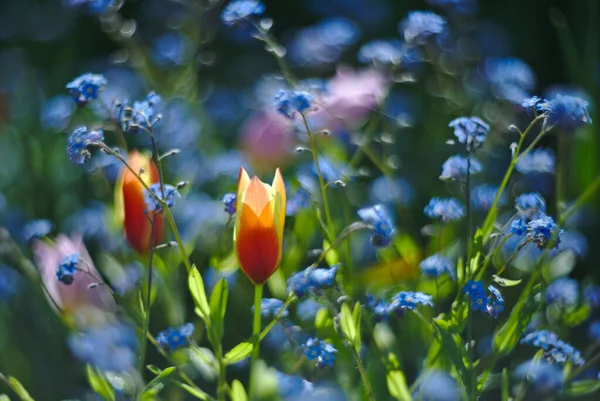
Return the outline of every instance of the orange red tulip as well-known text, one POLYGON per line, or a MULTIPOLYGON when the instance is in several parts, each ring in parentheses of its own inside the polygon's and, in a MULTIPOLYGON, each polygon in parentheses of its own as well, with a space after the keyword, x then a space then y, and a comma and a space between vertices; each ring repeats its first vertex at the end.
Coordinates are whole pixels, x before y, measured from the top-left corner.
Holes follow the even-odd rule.
POLYGON ((277 269, 281 261, 286 205, 286 194, 284 182, 279 169, 276 170, 272 185, 265 184, 255 175, 251 180, 244 168, 240 168, 237 193, 236 218, 234 233, 234 241, 236 254, 241 268, 253 283, 257 285, 263 284, 277 269))
MULTIPOLYGON (((149 254, 151 246, 151 223, 148 217, 152 218, 152 213, 147 215, 145 212, 147 208, 144 199, 144 186, 129 169, 125 168, 117 180, 115 192, 116 197, 117 209, 120 212, 126 237, 129 243, 134 250, 141 254, 149 254)), ((159 181, 159 174, 156 166, 148 155, 134 151, 129 154, 128 162, 134 171, 138 172, 143 170, 141 177, 148 186, 159 181)), ((163 228, 163 218, 162 214, 155 215, 154 243, 157 244, 161 241, 163 228)))

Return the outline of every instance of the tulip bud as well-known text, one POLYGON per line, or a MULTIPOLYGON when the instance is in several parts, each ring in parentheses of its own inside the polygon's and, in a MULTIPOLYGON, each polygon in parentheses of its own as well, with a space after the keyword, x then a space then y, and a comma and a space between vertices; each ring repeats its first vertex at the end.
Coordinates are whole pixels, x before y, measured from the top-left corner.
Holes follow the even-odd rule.
POLYGON ((236 254, 241 268, 251 281, 257 285, 263 284, 278 268, 282 255, 283 232, 286 212, 286 195, 285 186, 279 169, 276 170, 272 185, 264 184, 255 175, 251 180, 243 168, 240 168, 238 183, 236 214, 236 220, 234 232, 234 241, 236 254))
MULTIPOLYGON (((124 168, 116 183, 115 194, 117 209, 123 222, 126 237, 129 243, 134 250, 141 254, 148 254, 151 249, 151 223, 148 217, 153 218, 153 212, 146 213, 147 207, 144 200, 144 186, 128 168, 124 168)), ((148 186, 159 182, 159 174, 156 166, 151 159, 149 155, 141 154, 136 151, 129 153, 128 163, 134 171, 143 171, 140 176, 148 186)), ((161 214, 155 215, 154 243, 159 244, 162 238, 163 218, 161 214)))

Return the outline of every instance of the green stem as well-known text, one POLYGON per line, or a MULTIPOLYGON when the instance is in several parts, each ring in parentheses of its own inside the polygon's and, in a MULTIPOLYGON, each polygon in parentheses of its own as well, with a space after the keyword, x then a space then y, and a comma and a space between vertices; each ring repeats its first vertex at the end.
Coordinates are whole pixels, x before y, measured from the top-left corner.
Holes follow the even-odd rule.
POLYGON ((467 325, 467 339, 468 349, 469 369, 470 373, 469 378, 469 400, 476 400, 476 391, 477 379, 474 367, 473 365, 474 361, 473 347, 472 320, 472 312, 471 308, 468 308, 467 325))
POLYGON ((263 284, 255 285, 254 307, 253 330, 253 336, 254 344, 251 357, 249 392, 249 399, 252 400, 254 396, 255 381, 257 381, 256 372, 256 365, 259 355, 259 350, 261 331, 261 302, 263 291, 263 284))
POLYGON ((375 397, 373 393, 372 387, 369 380, 364 367, 360 359, 360 356, 357 351, 353 344, 349 344, 349 348, 351 349, 352 355, 356 363, 367 394, 368 399, 371 401, 375 401, 375 397))
POLYGON ((262 39, 270 50, 269 52, 272 53, 284 77, 290 86, 295 86, 295 79, 293 76, 289 67, 285 61, 282 56, 280 56, 276 50, 281 47, 269 33, 268 30, 263 29, 260 25, 254 24, 256 28, 260 33, 262 37, 262 39))
MULTIPOLYGON (((465 185, 466 219, 467 230, 466 245, 466 260, 469 261, 471 260, 472 233, 471 235, 472 229, 471 203, 470 182, 471 154, 470 152, 467 157, 467 168, 465 185)), ((467 274, 465 277, 469 279, 471 269, 469 267, 466 272, 467 274)))
POLYGON ((319 180, 323 201, 325 214, 328 227, 327 237, 330 242, 335 238, 334 230, 330 212, 325 185, 321 171, 317 155, 316 149, 316 145, 313 133, 311 131, 306 116, 302 113, 300 113, 309 138, 309 143, 315 166, 319 180))
POLYGON ((259 340, 262 340, 270 331, 279 320, 290 304, 295 300, 296 300, 296 296, 294 294, 290 294, 288 298, 281 307, 278 312, 272 320, 260 333, 259 340))
POLYGON ((481 280, 487 269, 489 264, 491 261, 497 254, 502 248, 505 243, 513 234, 512 233, 505 236, 500 242, 497 247, 489 252, 484 261, 484 263, 481 269, 477 272, 476 273, 476 278, 477 280, 481 280))
POLYGON ((226 391, 227 386, 226 379, 226 365, 223 359, 223 352, 222 347, 223 346, 219 345, 219 349, 217 351, 217 356, 219 368, 218 386, 217 393, 218 401, 225 401, 226 391))
POLYGON ((147 338, 149 329, 151 302, 153 264, 153 260, 155 244, 154 230, 155 226, 156 214, 151 219, 151 229, 150 234, 151 238, 150 240, 151 244, 148 265, 147 292, 143 328, 143 332, 141 340, 140 353, 138 363, 138 371, 143 378, 147 338))

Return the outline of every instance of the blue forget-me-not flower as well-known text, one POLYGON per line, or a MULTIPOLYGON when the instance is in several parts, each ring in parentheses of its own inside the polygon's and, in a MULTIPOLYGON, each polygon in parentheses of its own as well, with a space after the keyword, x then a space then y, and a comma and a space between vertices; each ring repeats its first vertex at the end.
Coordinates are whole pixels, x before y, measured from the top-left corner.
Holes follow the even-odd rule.
POLYGON ((439 219, 444 223, 451 221, 463 219, 465 212, 465 208, 457 199, 451 198, 443 199, 445 198, 434 197, 424 209, 425 215, 431 218, 439 219))
POLYGON ((265 6, 260 0, 235 0, 228 3, 224 8, 221 14, 221 20, 225 25, 232 26, 248 21, 252 17, 257 17, 263 14, 265 10, 265 6))
POLYGON ((480 118, 474 116, 472 117, 460 117, 453 120, 449 123, 449 127, 454 128, 454 134, 458 141, 465 144, 468 151, 473 151, 481 147, 491 127, 480 118))
POLYGON ((79 262, 79 254, 75 253, 65 257, 61 262, 58 267, 56 273, 57 279, 63 283, 69 285, 73 283, 74 277, 77 270, 77 265, 79 262))
MULTIPOLYGON (((167 184, 166 183, 162 189, 160 183, 155 183, 150 185, 150 189, 157 198, 163 199, 166 203, 167 207, 172 208, 175 204, 175 199, 181 197, 177 189, 171 185, 167 184)), ((144 190, 143 194, 147 212, 157 212, 162 211, 162 205, 150 194, 148 190, 144 190)))
POLYGON ((165 330, 161 332, 157 335, 156 339, 158 343, 163 349, 167 350, 174 351, 187 345, 190 338, 194 331, 194 327, 192 323, 187 323, 177 328, 170 327, 165 330))
POLYGON ((79 105, 86 105, 90 100, 97 99, 99 92, 107 82, 103 75, 94 74, 90 73, 86 73, 76 78, 67 84, 66 87, 73 98, 79 105))
POLYGON ((335 360, 337 351, 332 345, 325 341, 322 341, 316 338, 310 338, 302 346, 304 354, 309 361, 314 361, 318 368, 333 367, 335 360))
POLYGON ((103 141, 104 139, 103 131, 100 129, 95 129, 88 131, 87 127, 81 126, 74 130, 68 140, 67 153, 68 156, 71 161, 76 164, 85 164, 90 159, 91 155, 87 148, 91 143, 103 141))
POLYGON ((449 157, 444 163, 442 167, 442 172, 439 178, 442 180, 454 180, 462 182, 466 180, 467 174, 467 168, 470 175, 476 174, 482 172, 482 166, 480 162, 474 158, 468 159, 460 155, 455 155, 449 157))
POLYGON ((357 213, 362 220, 369 225, 373 232, 371 239, 371 243, 376 247, 385 247, 390 243, 395 231, 391 219, 383 206, 378 204, 371 207, 360 208, 357 213))

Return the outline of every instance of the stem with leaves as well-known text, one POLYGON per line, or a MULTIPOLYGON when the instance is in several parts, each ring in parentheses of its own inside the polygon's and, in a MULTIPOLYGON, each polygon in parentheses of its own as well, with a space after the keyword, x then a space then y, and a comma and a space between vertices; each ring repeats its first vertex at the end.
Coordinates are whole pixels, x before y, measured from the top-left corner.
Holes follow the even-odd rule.
MULTIPOLYGON (((259 348, 261 336, 261 302, 263 291, 263 284, 255 285, 254 307, 253 326, 253 335, 252 337, 254 342, 251 357, 249 392, 249 397, 251 400, 254 395, 255 382, 257 381, 256 372, 256 364, 259 354, 259 348)), ((280 312, 285 308, 281 307, 280 311, 280 312)))

